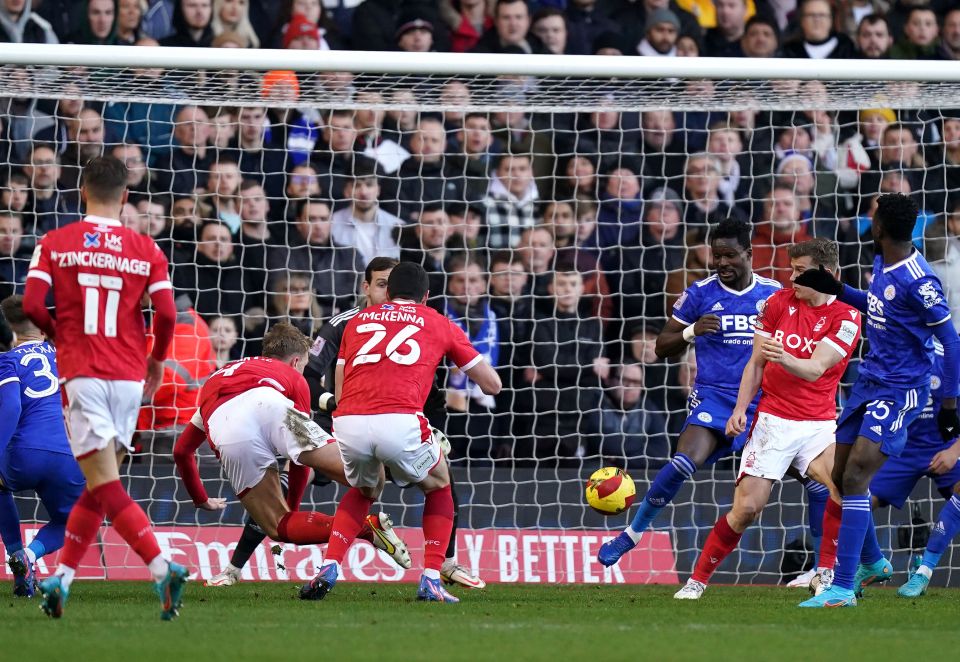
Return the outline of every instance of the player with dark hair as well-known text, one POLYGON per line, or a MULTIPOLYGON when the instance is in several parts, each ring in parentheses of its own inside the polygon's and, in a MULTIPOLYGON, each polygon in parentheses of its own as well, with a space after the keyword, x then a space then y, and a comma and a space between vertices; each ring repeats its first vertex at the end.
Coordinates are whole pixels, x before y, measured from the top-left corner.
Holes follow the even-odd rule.
MULTIPOLYGON (((391 271, 400 262, 390 257, 376 257, 366 265, 362 288, 363 300, 359 306, 336 315, 323 325, 313 343, 304 375, 310 388, 310 395, 316 414, 315 419, 322 428, 329 430, 332 426, 331 414, 337 408, 334 393, 335 365, 346 324, 365 307, 387 302, 387 280, 391 271)), ((226 568, 206 582, 206 586, 230 586, 240 581, 242 569, 267 535, 252 521, 248 521, 226 568)), ((485 588, 485 582, 456 560, 456 532, 458 501, 454 484, 450 481, 455 507, 454 523, 441 572, 445 581, 474 589, 485 588)), ((434 426, 438 424, 444 410, 444 399, 435 385, 431 390, 424 407, 425 414, 434 426)), ((357 538, 368 540, 381 549, 388 549, 372 529, 364 528, 357 538)), ((286 485, 286 472, 280 472, 281 484, 286 485)))
MULTIPOLYGON (((274 540, 299 544, 321 544, 328 541, 332 522, 331 516, 316 512, 297 512, 308 479, 309 468, 338 482, 346 482, 335 440, 310 419, 310 394, 302 373, 308 359, 309 339, 289 323, 277 323, 264 336, 262 355, 238 360, 215 372, 201 388, 198 410, 177 441, 174 454, 178 469, 194 503, 205 509, 216 510, 223 500, 209 500, 201 482, 195 460, 195 450, 209 437, 231 485, 246 510, 264 533, 274 540), (286 496, 282 492, 276 461, 277 455, 291 461, 290 483, 286 496)), ((410 567, 409 556, 403 543, 392 531, 388 518, 381 517, 376 523, 367 519, 399 554, 393 556, 401 566, 410 567)))
MULTIPOLYGON (((701 597, 713 572, 737 546, 742 535, 767 504, 775 482, 783 479, 791 466, 803 478, 809 475, 830 490, 834 513, 839 516, 839 495, 831 480, 835 442, 837 389, 845 368, 857 345, 860 333, 859 312, 836 298, 802 286, 777 291, 766 302, 756 321, 751 358, 743 370, 736 405, 726 425, 727 437, 737 437, 748 430, 747 414, 762 384, 763 388, 741 460, 732 509, 720 517, 706 540, 694 570, 686 585, 675 594, 676 599, 696 600, 701 597)), ((790 246, 792 282, 807 269, 824 267, 839 275, 838 247, 833 241, 817 238, 790 246)), ((834 559, 829 557, 820 576, 824 586, 829 585, 834 559)), ((825 541, 821 559, 833 554, 833 544, 825 541)))
POLYGON ((423 516, 425 568, 417 593, 419 601, 458 602, 442 587, 440 571, 444 561, 444 546, 449 540, 453 525, 454 507, 449 481, 449 468, 421 410, 441 359, 447 357, 487 394, 496 395, 502 387, 498 374, 472 346, 463 331, 450 320, 425 305, 429 287, 427 274, 422 266, 407 262, 398 264, 391 272, 387 284, 388 303, 366 308, 348 322, 337 358, 335 429, 347 479, 351 486, 338 505, 325 563, 315 578, 300 590, 302 599, 322 599, 334 587, 348 547, 359 530, 370 507, 382 491, 385 466, 397 484, 415 484, 426 494, 423 516))
POLYGON ((34 565, 37 559, 54 552, 63 546, 68 515, 84 488, 84 477, 72 454, 64 426, 55 348, 44 340, 42 333, 24 314, 22 296, 14 295, 0 302, 3 316, 14 335, 13 348, 0 356, 0 536, 9 556, 8 563, 14 578, 14 596, 32 597, 35 592, 36 579, 34 565), (28 546, 24 547, 20 529, 20 519, 12 493, 26 490, 35 491, 51 520, 40 529, 28 546))
MULTIPOLYGON (((613 565, 637 544, 642 534, 678 492, 685 481, 701 467, 740 449, 746 440, 746 434, 728 437, 724 428, 736 405, 740 376, 750 357, 754 322, 765 300, 780 289, 779 282, 758 276, 752 270, 751 226, 746 222, 728 218, 714 228, 709 239, 716 274, 690 285, 676 302, 672 316, 656 340, 656 355, 662 358, 681 356, 692 344, 696 349, 697 372, 696 381, 688 401, 689 413, 678 443, 678 451, 669 463, 658 472, 629 526, 616 538, 602 545, 597 559, 605 566, 613 565)), ((746 415, 752 419, 756 403, 754 399, 746 415)))
POLYGON ((901 193, 880 195, 871 224, 871 233, 877 248, 869 290, 862 291, 843 284, 825 269, 807 270, 794 283, 838 297, 867 315, 865 334, 870 348, 859 369, 859 375, 838 421, 834 481, 843 496, 842 515, 834 580, 830 589, 802 603, 801 607, 840 607, 857 606, 856 591, 863 585, 891 578, 893 568, 880 551, 872 516, 869 483, 888 457, 900 457, 907 439, 907 430, 927 404, 934 361, 933 337, 939 339, 944 351, 941 407, 936 419, 942 439, 950 442, 960 434, 960 421, 957 414, 958 376, 960 372, 960 340, 951 322, 951 313, 938 278, 913 245, 912 236, 918 213, 916 202, 901 193))
POLYGON ((147 565, 162 605, 161 617, 167 621, 177 615, 189 571, 164 557, 144 510, 132 500, 120 481, 119 466, 131 444, 142 399, 151 399, 162 378, 164 361, 173 336, 176 314, 166 258, 152 238, 125 227, 118 220, 127 198, 127 170, 123 163, 111 156, 92 157, 83 168, 80 191, 88 214, 80 221, 49 232, 38 243, 28 272, 23 308, 27 317, 52 340, 59 334, 58 368, 63 379, 71 448, 88 483, 68 517, 65 543, 56 573, 40 583, 45 613, 60 618, 78 565, 106 516, 115 530, 147 565), (153 306, 154 344, 148 356, 142 302, 148 294, 153 306), (55 322, 45 305, 51 287, 56 315, 55 322))

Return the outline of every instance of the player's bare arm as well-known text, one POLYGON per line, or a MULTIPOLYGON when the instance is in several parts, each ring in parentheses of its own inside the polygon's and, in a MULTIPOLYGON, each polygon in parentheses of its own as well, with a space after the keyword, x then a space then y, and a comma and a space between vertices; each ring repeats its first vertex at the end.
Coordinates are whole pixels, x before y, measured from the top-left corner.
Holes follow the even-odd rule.
POLYGON ((466 375, 475 383, 480 387, 484 394, 494 396, 500 393, 502 386, 501 380, 495 369, 485 360, 481 360, 479 363, 465 370, 466 375))
POLYGON ((737 403, 726 427, 727 436, 733 437, 742 433, 746 428, 747 410, 759 390, 763 376, 763 370, 766 363, 762 348, 763 337, 755 334, 751 357, 745 367, 738 392, 737 403))
POLYGON ((765 361, 780 364, 790 373, 809 382, 815 382, 828 370, 841 361, 844 357, 825 342, 818 345, 809 359, 800 359, 784 351, 783 344, 772 338, 761 338, 761 348, 765 361))
POLYGON ((656 341, 655 352, 659 358, 671 358, 683 354, 688 348, 694 337, 715 333, 720 329, 721 319, 715 314, 706 314, 692 325, 687 325, 674 318, 669 319, 656 341))

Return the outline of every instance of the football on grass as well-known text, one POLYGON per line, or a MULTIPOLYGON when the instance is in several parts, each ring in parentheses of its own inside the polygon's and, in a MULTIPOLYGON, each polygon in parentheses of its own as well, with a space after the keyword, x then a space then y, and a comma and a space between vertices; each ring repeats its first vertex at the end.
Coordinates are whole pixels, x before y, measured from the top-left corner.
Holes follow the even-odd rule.
POLYGON ((630 508, 635 499, 636 493, 634 484, 631 478, 624 470, 614 467, 605 467, 594 472, 586 483, 586 498, 590 507, 597 512, 606 516, 619 514, 630 508))

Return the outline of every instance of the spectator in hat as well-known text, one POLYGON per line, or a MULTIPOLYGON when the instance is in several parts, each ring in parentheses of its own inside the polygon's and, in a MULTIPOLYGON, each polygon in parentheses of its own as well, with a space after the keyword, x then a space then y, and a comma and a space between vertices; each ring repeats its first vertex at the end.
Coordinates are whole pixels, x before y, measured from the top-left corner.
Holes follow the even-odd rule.
POLYGON ((676 44, 679 34, 680 22, 675 13, 668 9, 657 9, 649 14, 645 23, 644 38, 637 44, 636 51, 640 56, 671 57, 676 56, 676 44))
POLYGON ((608 16, 617 26, 617 31, 621 32, 630 46, 630 55, 635 52, 634 47, 642 38, 647 19, 652 13, 660 9, 670 9, 679 20, 680 24, 679 34, 690 34, 701 38, 703 30, 696 17, 688 11, 680 6, 676 0, 622 0, 609 9, 608 16))
POLYGON ((612 31, 608 31, 597 36, 592 43, 592 54, 596 55, 611 56, 623 56, 631 51, 631 44, 625 37, 617 32, 612 31))
POLYGON ((401 23, 396 30, 396 42, 399 50, 407 52, 430 52, 433 48, 433 24, 418 16, 407 16, 401 18, 401 23))
POLYGON ((284 49, 313 50, 329 50, 328 44, 325 48, 321 45, 321 37, 319 27, 310 21, 303 14, 295 14, 283 30, 282 45, 284 49))
POLYGON ((887 19, 881 15, 871 14, 861 20, 856 33, 856 40, 858 52, 858 57, 866 59, 877 59, 889 57, 890 50, 894 42, 887 19))

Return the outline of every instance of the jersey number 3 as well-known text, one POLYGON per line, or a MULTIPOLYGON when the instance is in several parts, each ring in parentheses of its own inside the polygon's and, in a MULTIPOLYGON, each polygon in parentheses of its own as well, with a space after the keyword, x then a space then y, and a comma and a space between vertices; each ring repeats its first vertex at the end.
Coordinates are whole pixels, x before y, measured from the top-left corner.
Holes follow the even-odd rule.
MULTIPOLYGON (((388 359, 400 365, 414 365, 420 357, 421 351, 419 343, 411 337, 421 330, 418 326, 410 324, 404 327, 387 343, 385 350, 388 359), (407 352, 401 354, 398 350, 402 347, 406 347, 407 352)), ((383 354, 373 352, 387 336, 386 328, 378 323, 365 323, 355 327, 358 334, 373 334, 359 350, 352 362, 353 366, 364 364, 376 363, 382 360, 383 354)))
POLYGON ((31 387, 25 388, 24 393, 27 397, 35 399, 43 398, 55 394, 59 389, 59 380, 52 372, 50 363, 45 355, 36 353, 31 353, 23 356, 20 360, 20 364, 25 367, 34 362, 40 362, 40 369, 33 371, 35 377, 47 379, 49 383, 46 387, 39 391, 31 387))
POLYGON ((104 311, 103 330, 103 336, 111 338, 117 336, 117 322, 120 299, 120 291, 123 285, 123 279, 119 277, 84 273, 78 273, 78 284, 83 288, 84 308, 84 334, 89 335, 98 335, 100 328, 100 304, 101 290, 106 290, 106 303, 104 311))

